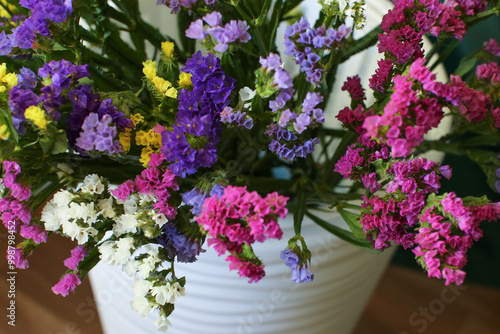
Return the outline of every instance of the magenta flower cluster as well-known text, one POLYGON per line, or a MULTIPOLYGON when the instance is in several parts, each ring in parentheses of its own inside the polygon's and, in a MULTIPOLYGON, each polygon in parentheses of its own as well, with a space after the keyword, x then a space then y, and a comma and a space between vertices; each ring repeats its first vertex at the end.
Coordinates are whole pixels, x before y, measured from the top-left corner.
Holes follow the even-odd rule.
POLYGON ((461 285, 465 277, 465 273, 462 269, 467 261, 466 253, 473 243, 482 237, 482 231, 479 227, 479 223, 486 220, 495 221, 500 217, 500 208, 497 203, 480 205, 467 205, 453 193, 440 196, 441 200, 435 202, 433 206, 424 211, 420 219, 421 225, 415 238, 416 247, 412 250, 418 261, 427 271, 429 277, 444 278, 446 285, 453 283, 461 285))
POLYGON ((393 157, 404 157, 410 154, 413 148, 417 146, 423 141, 423 137, 430 129, 438 126, 443 116, 443 107, 455 107, 459 113, 465 115, 468 121, 478 122, 485 118, 488 112, 493 110, 490 96, 481 91, 467 87, 460 77, 451 75, 451 83, 436 82, 436 75, 431 73, 429 69, 424 66, 424 58, 418 58, 410 67, 409 75, 397 75, 393 80, 394 84, 392 98, 385 107, 382 115, 375 115, 367 117, 364 121, 363 127, 366 131, 365 136, 376 138, 387 144, 391 147, 393 157), (414 87, 421 87, 419 90, 414 87))
MULTIPOLYGON (((252 283, 259 281, 264 275, 263 265, 257 257, 250 258, 244 254, 244 247, 249 246, 256 242, 263 242, 269 238, 281 239, 283 233, 277 222, 278 217, 284 218, 287 213, 286 205, 288 198, 280 195, 275 192, 269 194, 263 198, 254 191, 250 192, 244 187, 227 186, 220 198, 215 195, 206 199, 203 205, 202 211, 197 220, 210 237, 207 244, 213 247, 219 255, 229 252, 225 260, 231 262, 229 270, 238 269, 240 277, 248 277, 252 283)), ((245 253, 248 254, 248 249, 245 253)))
POLYGON ((137 175, 134 181, 128 180, 118 186, 117 189, 111 191, 111 193, 114 197, 123 201, 126 201, 128 196, 134 193, 157 195, 157 202, 152 206, 159 213, 164 215, 168 218, 173 219, 177 214, 176 206, 172 205, 169 201, 171 194, 179 189, 175 175, 169 168, 163 169, 155 167, 150 167, 142 171, 140 175, 137 175))
POLYGON ((212 38, 216 43, 214 50, 222 53, 228 50, 229 44, 235 42, 246 43, 251 39, 251 35, 247 32, 249 28, 246 21, 240 21, 232 20, 223 26, 222 19, 222 14, 215 11, 205 15, 202 19, 199 19, 192 22, 189 28, 185 31, 185 35, 190 38, 200 40, 198 41, 203 41, 208 38, 212 38), (205 31, 203 22, 204 21, 210 26, 205 31))
POLYGON ((319 54, 320 50, 327 50, 333 48, 349 35, 352 30, 343 24, 336 30, 331 28, 327 29, 323 26, 316 28, 312 28, 306 18, 302 17, 299 21, 290 26, 287 26, 285 33, 285 44, 286 50, 284 54, 291 55, 295 58, 296 64, 300 65, 301 71, 306 73, 306 80, 314 84, 321 82, 324 70, 320 61, 321 59, 319 54))
POLYGON ((385 59, 379 62, 379 68, 370 80, 370 87, 377 91, 382 92, 387 88, 392 70, 395 64, 403 64, 415 59, 423 57, 422 43, 424 34, 429 33, 437 37, 441 33, 452 35, 461 40, 466 31, 466 25, 463 19, 465 15, 472 15, 485 9, 486 2, 481 0, 463 0, 458 1, 448 0, 441 2, 437 0, 402 0, 395 2, 395 7, 383 17, 381 25, 384 33, 379 34, 379 40, 378 49, 380 53, 385 53, 385 59))
MULTIPOLYGON (((2 177, 0 180, 0 209, 1 213, 0 218, 6 229, 14 233, 18 232, 23 238, 32 240, 35 244, 46 243, 48 235, 46 231, 38 225, 32 222, 31 211, 27 204, 28 199, 32 196, 30 186, 22 184, 16 180, 21 171, 20 167, 16 162, 10 161, 2 161, 3 171, 2 177)), ((17 268, 24 269, 30 266, 24 256, 22 249, 15 247, 9 247, 7 251, 9 259, 14 259, 14 264, 17 268)))

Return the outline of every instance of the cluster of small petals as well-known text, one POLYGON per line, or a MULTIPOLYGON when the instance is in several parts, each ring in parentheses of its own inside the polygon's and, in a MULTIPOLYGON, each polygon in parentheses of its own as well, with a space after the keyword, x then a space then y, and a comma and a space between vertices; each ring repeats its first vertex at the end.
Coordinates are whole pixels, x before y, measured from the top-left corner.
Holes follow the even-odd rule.
POLYGON ((362 104, 358 104, 358 106, 354 109, 347 107, 343 108, 345 109, 340 110, 336 118, 343 123, 343 127, 354 131, 359 134, 363 134, 366 130, 364 130, 362 126, 366 117, 373 116, 373 109, 366 111, 362 104))
MULTIPOLYGON (((172 11, 172 13, 176 14, 180 12, 181 8, 190 9, 199 1, 197 0, 157 0, 157 5, 165 5, 169 7, 172 11)), ((213 5, 218 1, 216 0, 204 0, 207 6, 208 5, 213 5)))
POLYGON ((360 136, 357 143, 352 144, 346 149, 346 154, 339 159, 335 166, 334 171, 340 173, 344 178, 348 178, 355 181, 361 181, 361 177, 366 174, 370 174, 370 163, 381 158, 384 162, 388 160, 391 155, 387 146, 383 144, 378 144, 374 141, 370 141, 365 136, 360 136))
POLYGON ((205 200, 207 198, 215 195, 218 199, 223 193, 224 189, 220 184, 215 184, 210 191, 210 193, 202 191, 196 188, 189 191, 181 194, 184 202, 188 205, 192 206, 191 212, 196 216, 199 216, 202 210, 202 207, 205 200))
POLYGON ((30 10, 31 15, 15 28, 13 29, 11 34, 7 35, 3 31, 0 37, 0 55, 7 55, 11 53, 11 47, 17 47, 27 49, 33 48, 38 34, 44 36, 50 36, 49 21, 58 22, 62 22, 66 20, 67 16, 72 14, 72 0, 60 1, 62 0, 26 0, 20 2, 20 5, 30 10))
POLYGON ((297 140, 297 136, 291 131, 281 128, 277 124, 273 124, 267 127, 266 134, 271 138, 271 142, 268 147, 270 151, 276 153, 280 158, 291 161, 295 160, 297 158, 303 158, 314 151, 314 146, 320 141, 316 138, 301 142, 297 140))
POLYGON ((326 50, 331 48, 338 44, 350 34, 351 29, 343 24, 336 30, 331 28, 327 29, 323 26, 313 29, 310 25, 306 18, 302 17, 301 19, 290 26, 288 26, 285 32, 285 44, 286 50, 284 54, 291 55, 295 58, 296 64, 300 65, 301 71, 306 73, 306 80, 314 84, 321 82, 324 71, 320 62, 321 58, 318 54, 320 50, 326 50))
POLYGON ((265 276, 264 266, 262 265, 256 264, 252 262, 241 258, 235 255, 230 255, 226 257, 226 261, 230 262, 229 266, 229 270, 238 270, 239 277, 245 277, 249 278, 249 283, 257 282, 265 276))
POLYGON ((155 240, 166 249, 170 258, 176 257, 178 262, 187 263, 191 263, 196 261, 198 256, 202 250, 199 240, 192 239, 181 233, 179 231, 173 221, 168 221, 162 228, 162 234, 155 240))
POLYGON ((314 276, 306 264, 302 262, 299 256, 293 251, 289 248, 284 249, 286 250, 281 251, 280 256, 281 260, 285 260, 285 264, 292 269, 291 280, 297 283, 305 283, 310 282, 314 280, 314 276))
POLYGON ((84 151, 95 151, 107 153, 111 155, 123 152, 121 145, 117 137, 118 132, 115 125, 111 125, 112 119, 110 115, 105 115, 100 119, 97 113, 90 113, 85 119, 82 125, 82 130, 79 137, 76 139, 75 146, 84 151))
POLYGON ((206 199, 204 202, 202 211, 197 221, 212 239, 219 239, 219 242, 210 242, 215 245, 220 256, 228 250, 232 255, 226 259, 234 263, 232 268, 240 270, 240 276, 246 276, 255 281, 253 266, 242 265, 241 248, 244 244, 250 245, 256 242, 263 242, 269 238, 281 239, 283 233, 277 222, 278 217, 284 218, 287 214, 286 203, 288 198, 272 192, 265 197, 260 196, 255 192, 248 192, 245 187, 239 187, 227 186, 219 199, 216 194, 206 199))
POLYGON ((398 75, 394 79, 394 91, 389 102, 384 108, 384 113, 381 115, 374 115, 365 118, 363 127, 366 131, 364 135, 370 137, 377 138, 391 146, 393 157, 404 157, 409 155, 414 147, 418 146, 423 140, 423 135, 433 128, 438 126, 444 114, 440 103, 437 98, 431 97, 419 97, 416 90, 413 89, 413 81, 410 77, 398 75))
POLYGON ((225 75, 221 68, 219 59, 211 54, 203 57, 201 52, 197 52, 186 63, 182 71, 190 73, 193 86, 193 90, 182 89, 178 97, 179 103, 178 111, 176 115, 176 123, 173 127, 173 131, 165 131, 161 133, 163 145, 161 151, 167 161, 172 162, 170 169, 178 176, 183 177, 195 173, 199 167, 211 167, 217 160, 217 150, 216 145, 220 139, 221 133, 221 125, 220 114, 230 101, 229 96, 234 86, 235 80, 225 75))
POLYGON ((229 44, 238 41, 241 43, 246 43, 251 39, 251 35, 248 32, 249 27, 245 21, 240 21, 232 20, 223 26, 222 19, 222 14, 215 11, 206 15, 201 19, 192 22, 190 26, 185 33, 187 37, 203 41, 210 36, 213 40, 217 42, 214 48, 215 51, 224 52, 228 50, 229 44), (204 30, 204 27, 203 20, 209 25, 208 29, 204 30))
POLYGON ((76 271, 78 267, 78 265, 87 255, 87 250, 88 249, 81 245, 71 250, 71 257, 68 258, 64 260, 64 265, 68 268, 74 271, 76 271))
POLYGON ((372 76, 369 81, 369 86, 374 90, 380 92, 384 92, 386 86, 388 85, 392 69, 394 64, 392 60, 388 59, 383 59, 378 61, 378 67, 375 72, 372 76))
POLYGON ((222 123, 229 125, 246 128, 247 129, 251 129, 253 126, 253 120, 250 115, 243 111, 239 110, 236 111, 227 105, 222 111, 220 115, 222 123))
POLYGON ((500 57, 500 47, 498 43, 495 39, 491 38, 491 39, 485 42, 484 43, 484 50, 498 57, 500 57))
POLYGON ((482 231, 479 227, 479 223, 486 220, 495 221, 500 217, 500 211, 497 203, 474 206, 467 206, 453 192, 442 196, 438 206, 434 206, 423 212, 420 218, 422 226, 418 230, 415 240, 416 247, 412 249, 418 260, 427 271, 429 277, 444 278, 446 286, 453 283, 458 285, 462 284, 466 274, 462 269, 467 262, 467 252, 474 242, 482 238, 482 231))
POLYGON ((486 64, 481 64, 476 67, 476 75, 478 79, 483 79, 488 81, 492 84, 500 82, 500 68, 497 62, 491 62, 486 64))
POLYGON ((347 78, 342 87, 341 86, 342 91, 347 91, 350 95, 352 100, 364 100, 366 99, 364 90, 362 86, 361 85, 361 80, 359 76, 360 75, 356 75, 352 77, 347 77, 347 78))
POLYGON ((52 286, 52 290, 55 294, 59 294, 65 297, 69 295, 69 292, 74 292, 77 285, 81 284, 81 281, 77 274, 74 273, 72 274, 67 273, 56 285, 52 286))

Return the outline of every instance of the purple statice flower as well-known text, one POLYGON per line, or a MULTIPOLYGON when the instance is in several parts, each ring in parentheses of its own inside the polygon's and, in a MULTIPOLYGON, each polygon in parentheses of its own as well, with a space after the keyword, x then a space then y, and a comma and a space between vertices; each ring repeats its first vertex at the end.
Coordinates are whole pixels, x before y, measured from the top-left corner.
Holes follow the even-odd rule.
POLYGON ((69 295, 69 292, 74 292, 75 289, 77 285, 81 284, 81 281, 77 274, 74 273, 72 274, 67 273, 56 285, 52 287, 52 290, 55 294, 59 294, 65 297, 69 295))
POLYGON ((177 262, 187 263, 191 263, 196 261, 199 254, 203 251, 198 240, 188 238, 183 234, 179 232, 174 222, 170 221, 162 226, 162 234, 155 240, 167 250, 169 257, 177 257, 177 262))
POLYGON ((208 36, 212 36, 216 43, 214 50, 219 52, 223 52, 227 51, 229 44, 235 42, 246 43, 251 39, 251 35, 248 32, 249 27, 245 21, 240 21, 232 20, 223 27, 222 16, 219 12, 214 11, 206 15, 201 19, 192 22, 189 27, 185 32, 185 35, 190 38, 196 39, 201 41, 205 40, 208 36), (205 32, 203 22, 204 21, 210 26, 205 32))
POLYGON ((30 89, 32 90, 36 88, 37 84, 37 80, 36 75, 31 69, 24 67, 23 66, 20 70, 20 74, 18 74, 18 87, 24 89, 30 89))
POLYGON ((204 202, 207 197, 211 197, 215 195, 218 199, 222 194, 224 189, 220 184, 214 185, 209 194, 200 190, 196 188, 182 194, 183 201, 188 205, 192 206, 191 212, 196 216, 200 215, 202 208, 204 202))
POLYGON ((173 131, 165 131, 161 133, 163 146, 161 150, 167 161, 172 162, 170 166, 175 175, 183 177, 195 173, 199 167, 209 167, 217 161, 217 150, 216 145, 220 139, 221 133, 221 126, 220 113, 230 103, 229 96, 234 86, 235 80, 225 75, 220 66, 220 60, 213 55, 202 56, 201 52, 197 52, 186 63, 182 71, 191 73, 193 86, 191 91, 185 89, 181 90, 178 98, 179 102, 178 111, 176 115, 176 123, 173 127, 173 131))
POLYGON ((286 110, 282 112, 281 116, 278 122, 278 125, 283 128, 287 127, 288 123, 296 118, 297 118, 297 114, 293 112, 292 112, 288 109, 286 109, 286 110))
POLYGON ((498 57, 500 57, 500 47, 498 43, 495 39, 491 38, 491 39, 483 43, 484 49, 486 51, 498 57))
POLYGON ((116 154, 123 151, 117 137, 117 131, 116 126, 112 125, 112 118, 110 115, 104 114, 101 119, 97 113, 90 113, 85 119, 82 127, 82 131, 77 139, 76 138, 75 146, 85 151, 92 151, 105 152, 109 154, 116 154))
POLYGON ((280 253, 280 259, 285 260, 285 264, 292 269, 291 280, 297 283, 305 283, 313 281, 314 277, 312 273, 304 263, 302 263, 298 255, 290 249, 288 247, 280 253))
MULTIPOLYGON (((176 14, 180 12, 181 8, 191 9, 193 5, 197 4, 197 0, 157 0, 157 5, 165 5, 172 9, 172 13, 176 14)), ((205 0, 205 2, 209 5, 213 4, 214 1, 210 0, 205 0)))
POLYGON ((312 28, 306 18, 303 17, 292 25, 287 27, 285 33, 285 54, 291 55, 295 58, 296 64, 300 65, 300 70, 306 74, 306 80, 314 84, 318 84, 323 79, 323 70, 320 62, 321 58, 318 54, 318 50, 327 50, 342 42, 350 33, 351 29, 342 24, 337 30, 331 28, 327 29, 323 26, 316 28, 312 28))
POLYGON ((72 0, 25 0, 20 2, 20 5, 30 10, 31 16, 24 20, 20 25, 13 29, 11 34, 6 36, 4 34, 0 36, 0 55, 8 55, 11 51, 11 47, 19 47, 23 49, 29 49, 34 46, 38 34, 44 36, 50 36, 49 21, 57 22, 57 23, 65 21, 68 15, 72 14, 72 0))
POLYGON ((79 263, 87 256, 87 249, 83 246, 81 245, 71 250, 71 257, 68 258, 64 260, 64 265, 68 268, 72 270, 76 271, 79 263))
POLYGON ((21 123, 25 121, 24 113, 27 108, 31 106, 35 106, 39 104, 41 100, 39 96, 30 89, 25 89, 18 86, 14 86, 9 92, 9 105, 11 112, 13 125, 16 130, 20 135, 24 135, 26 133, 26 129, 21 123))
POLYGON ((239 110, 235 112, 231 107, 227 106, 223 110, 220 115, 222 122, 229 125, 233 125, 239 127, 243 127, 250 130, 253 126, 253 119, 246 112, 239 110))
POLYGON ((365 95, 364 90, 361 85, 361 80, 359 76, 360 75, 356 75, 352 77, 347 77, 347 78, 342 87, 342 91, 347 91, 351 97, 352 100, 364 100, 366 99, 365 95))

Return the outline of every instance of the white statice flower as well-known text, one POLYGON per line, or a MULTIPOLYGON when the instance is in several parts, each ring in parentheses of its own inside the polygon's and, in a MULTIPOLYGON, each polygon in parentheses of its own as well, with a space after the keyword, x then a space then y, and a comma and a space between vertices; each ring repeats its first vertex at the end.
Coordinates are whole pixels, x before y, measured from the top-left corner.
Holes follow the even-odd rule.
POLYGON ((114 219, 115 223, 113 227, 113 233, 115 236, 119 236, 123 234, 130 233, 134 233, 136 232, 139 225, 139 223, 136 218, 135 215, 129 214, 124 214, 114 219))
POLYGON ((115 265, 114 258, 116 241, 111 241, 109 240, 102 243, 102 244, 98 246, 98 249, 100 253, 100 258, 103 262, 108 264, 115 265))
POLYGON ((83 193, 94 194, 101 194, 104 190, 104 185, 102 182, 100 177, 96 174, 92 174, 86 176, 79 190, 83 192, 83 193))
POLYGON ((138 194, 139 198, 139 204, 141 205, 145 205, 158 202, 158 196, 152 193, 150 194, 142 193, 140 193, 138 194))
POLYGON ((76 220, 68 220, 61 222, 62 232, 73 240, 80 234, 81 227, 74 221, 76 220))
POLYGON ((134 238, 130 237, 125 237, 127 238, 120 238, 116 243, 116 251, 114 257, 114 261, 119 264, 123 264, 130 259, 132 252, 133 247, 134 249, 134 238))
POLYGON ((160 331, 166 332, 171 325, 171 323, 166 316, 160 314, 159 318, 156 320, 154 324, 157 326, 157 330, 160 331))
POLYGON ((49 201, 44 207, 41 214, 41 221, 44 222, 44 226, 46 231, 56 231, 60 229, 61 225, 61 223, 57 213, 58 208, 54 205, 52 201, 49 201))
POLYGON ((135 296, 131 302, 131 308, 136 312, 142 317, 145 318, 152 310, 151 306, 149 304, 148 300, 143 296, 135 296))
POLYGON ((125 213, 128 214, 134 214, 136 213, 139 206, 139 198, 137 194, 131 194, 123 204, 125 213))
POLYGON ((158 227, 162 227, 168 220, 163 214, 158 214, 153 210, 151 217, 151 218, 155 223, 158 227))
POLYGON ((165 305, 165 303, 174 303, 179 296, 185 296, 185 288, 180 286, 179 282, 172 283, 168 282, 164 285, 151 287, 151 292, 152 296, 155 296, 155 300, 159 305, 165 305))
POLYGON ((240 89, 239 94, 241 100, 244 101, 248 101, 253 99, 256 94, 256 91, 251 89, 250 88, 245 86, 244 88, 240 89))
POLYGON ((141 263, 141 262, 134 259, 130 259, 123 265, 122 270, 124 272, 131 277, 135 277, 137 273, 138 269, 138 267, 141 263))
POLYGON ((96 236, 98 234, 98 230, 92 227, 87 227, 83 228, 80 228, 80 230, 78 234, 75 237, 75 238, 80 246, 81 245, 85 244, 88 240, 90 235, 90 237, 92 237, 96 236))
POLYGON ((147 294, 151 289, 153 287, 153 283, 150 281, 142 279, 136 279, 132 284, 132 288, 135 295, 138 296, 143 296, 147 294))
POLYGON ((134 241, 132 237, 122 238, 116 241, 109 240, 104 242, 98 247, 100 254, 100 259, 104 262, 113 265, 120 265, 126 263, 130 259, 134 241))
POLYGON ((113 204, 114 203, 113 198, 113 197, 103 199, 99 199, 97 203, 98 209, 100 210, 99 214, 100 214, 105 218, 114 218, 116 215, 113 204))
POLYGON ((151 245, 146 245, 147 249, 147 256, 138 262, 139 264, 137 268, 137 273, 139 277, 144 279, 148 277, 153 270, 155 269, 156 265, 162 261, 159 257, 159 253, 158 248, 151 245))
POLYGON ((68 206, 74 198, 75 196, 70 191, 66 190, 61 190, 63 191, 58 191, 54 196, 51 202, 53 202, 55 206, 60 207, 68 206))

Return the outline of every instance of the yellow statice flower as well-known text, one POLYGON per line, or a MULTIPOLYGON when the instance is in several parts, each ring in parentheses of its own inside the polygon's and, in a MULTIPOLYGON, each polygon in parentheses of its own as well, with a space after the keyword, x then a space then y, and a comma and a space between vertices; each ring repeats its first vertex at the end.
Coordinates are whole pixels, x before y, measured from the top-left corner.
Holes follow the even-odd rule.
POLYGON ((126 129, 125 132, 123 132, 119 133, 119 141, 121 145, 124 152, 126 153, 130 150, 131 144, 131 129, 126 129))
POLYGON ((191 79, 191 73, 183 72, 181 72, 179 76, 179 78, 178 83, 180 87, 188 89, 191 89, 193 86, 191 79))
POLYGON ((18 78, 16 74, 14 73, 9 73, 2 77, 2 82, 6 83, 8 86, 9 91, 11 89, 18 84, 18 78))
POLYGON ((24 114, 26 118, 26 119, 30 120, 38 127, 44 130, 46 129, 47 121, 45 117, 45 112, 40 108, 36 106, 31 106, 26 109, 24 114))
POLYGON ((151 60, 146 60, 148 61, 143 62, 143 67, 144 65, 143 72, 148 80, 152 81, 156 76, 156 62, 155 62, 151 60))
POLYGON ((5 140, 7 140, 9 137, 10 133, 9 133, 7 125, 3 124, 1 124, 0 127, 0 139, 5 140))
POLYGON ((174 43, 167 41, 163 42, 161 44, 162 51, 166 58, 171 59, 173 58, 174 44, 174 43))
POLYGON ((18 82, 17 75, 14 73, 7 73, 7 68, 5 63, 0 64, 0 82, 3 83, 3 84, 0 84, 0 93, 6 92, 7 88, 9 89, 9 90, 16 86, 18 82), (5 84, 7 84, 7 87, 4 85, 5 84))
POLYGON ((163 95, 165 95, 166 91, 172 86, 170 82, 160 77, 156 76, 157 77, 153 78, 152 82, 155 86, 158 91, 163 95))
POLYGON ((162 145, 161 140, 161 134, 157 133, 154 132, 152 128, 148 132, 141 130, 137 132, 135 137, 136 143, 137 145, 142 146, 152 146, 156 148, 161 148, 162 145))
POLYGON ((143 148, 141 152, 141 156, 139 160, 143 165, 145 167, 147 167, 149 162, 151 159, 150 155, 155 152, 153 150, 150 146, 147 146, 143 148))
POLYGON ((130 118, 135 126, 136 126, 144 121, 144 117, 140 114, 139 113, 135 113, 130 116, 130 118))

